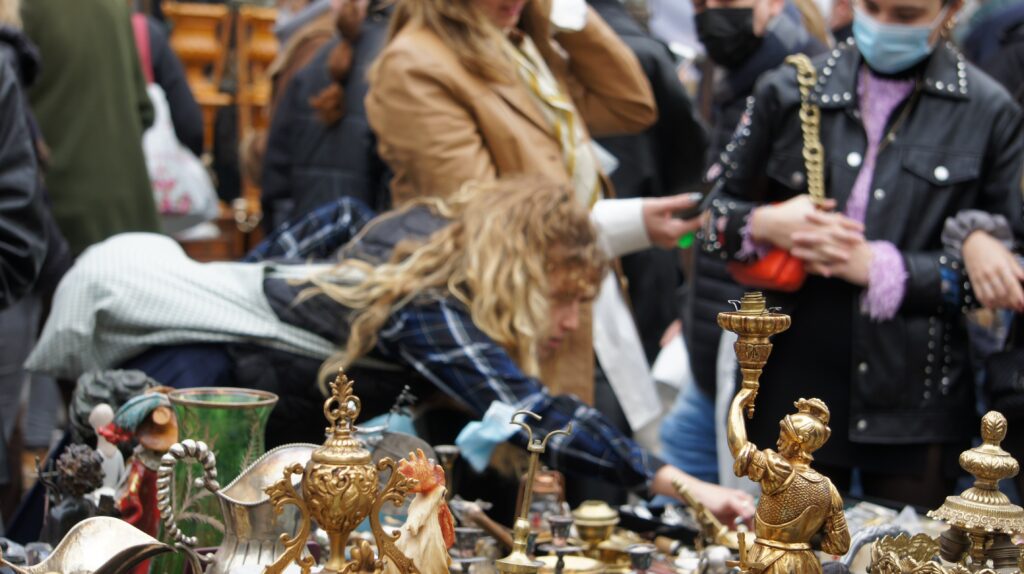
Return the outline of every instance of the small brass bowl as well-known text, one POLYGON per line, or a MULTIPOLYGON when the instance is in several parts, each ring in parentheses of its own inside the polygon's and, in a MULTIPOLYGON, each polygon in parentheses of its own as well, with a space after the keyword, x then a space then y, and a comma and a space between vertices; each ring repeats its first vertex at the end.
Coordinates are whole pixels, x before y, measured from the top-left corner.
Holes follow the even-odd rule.
POLYGON ((619 520, 618 512, 602 501, 592 501, 584 501, 573 513, 577 530, 581 538, 593 549, 600 543, 610 538, 619 520))

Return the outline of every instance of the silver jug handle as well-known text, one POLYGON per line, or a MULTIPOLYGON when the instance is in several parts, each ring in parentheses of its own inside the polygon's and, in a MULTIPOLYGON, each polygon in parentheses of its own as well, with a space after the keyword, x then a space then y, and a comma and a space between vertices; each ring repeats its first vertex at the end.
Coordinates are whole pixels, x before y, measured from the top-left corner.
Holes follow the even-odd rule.
POLYGON ((217 493, 221 487, 217 481, 216 458, 214 454, 204 442, 187 439, 179 443, 174 444, 162 458, 157 473, 156 483, 157 487, 157 504, 166 534, 175 544, 175 546, 189 552, 197 543, 196 537, 187 536, 183 534, 176 522, 171 502, 173 482, 173 471, 177 462, 181 460, 193 461, 203 466, 203 476, 195 479, 195 487, 204 487, 212 493, 217 493))

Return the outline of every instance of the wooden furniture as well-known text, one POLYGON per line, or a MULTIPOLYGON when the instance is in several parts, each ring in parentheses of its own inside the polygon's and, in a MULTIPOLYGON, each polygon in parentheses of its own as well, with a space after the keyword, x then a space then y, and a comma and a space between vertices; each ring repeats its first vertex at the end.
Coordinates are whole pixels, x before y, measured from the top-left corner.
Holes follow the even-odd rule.
MULTIPOLYGON (((249 146, 252 140, 268 129, 272 86, 269 68, 277 56, 280 49, 279 43, 272 31, 277 17, 277 9, 252 6, 241 6, 236 21, 236 45, 237 85, 236 100, 238 115, 239 141, 243 147, 249 146)), ((243 169, 242 202, 236 201, 235 211, 240 229, 248 233, 256 230, 262 216, 259 184, 243 169)))
POLYGON ((224 73, 229 43, 231 13, 227 5, 180 2, 165 2, 161 7, 172 28, 170 40, 171 46, 184 65, 188 83, 203 112, 204 132, 204 149, 207 154, 213 150, 214 123, 217 110, 232 103, 231 95, 219 91, 224 73))
POLYGON ((250 6, 241 6, 239 10, 236 25, 237 74, 238 84, 236 99, 239 111, 239 122, 240 136, 244 137, 252 130, 266 129, 269 117, 268 112, 271 97, 272 83, 267 70, 281 49, 273 30, 277 14, 276 9, 250 6))

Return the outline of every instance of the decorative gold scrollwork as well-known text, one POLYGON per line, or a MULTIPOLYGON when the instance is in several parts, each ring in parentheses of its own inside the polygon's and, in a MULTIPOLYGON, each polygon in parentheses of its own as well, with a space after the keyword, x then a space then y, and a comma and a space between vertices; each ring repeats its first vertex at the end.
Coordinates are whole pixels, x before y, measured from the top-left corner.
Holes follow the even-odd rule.
POLYGON ((302 556, 310 531, 310 523, 308 511, 302 498, 295 490, 291 476, 296 475, 302 475, 304 471, 304 466, 298 463, 284 469, 283 479, 266 489, 274 508, 275 514, 280 515, 288 503, 297 507, 300 513, 299 528, 294 537, 290 537, 286 534, 281 534, 280 539, 285 548, 285 552, 273 563, 265 568, 264 574, 282 574, 289 563, 293 562, 300 567, 302 574, 309 574, 314 564, 313 556, 302 556))
POLYGON ((402 505, 409 491, 418 484, 417 480, 406 476, 397 471, 397 463, 389 458, 384 458, 377 463, 377 472, 390 471, 390 477, 384 489, 375 501, 370 514, 370 523, 371 529, 381 554, 381 560, 378 568, 379 572, 383 567, 384 558, 390 559, 401 574, 419 574, 419 570, 411 559, 406 556, 395 544, 400 536, 400 531, 393 535, 386 533, 380 523, 380 513, 383 506, 386 502, 390 502, 396 506, 402 505))

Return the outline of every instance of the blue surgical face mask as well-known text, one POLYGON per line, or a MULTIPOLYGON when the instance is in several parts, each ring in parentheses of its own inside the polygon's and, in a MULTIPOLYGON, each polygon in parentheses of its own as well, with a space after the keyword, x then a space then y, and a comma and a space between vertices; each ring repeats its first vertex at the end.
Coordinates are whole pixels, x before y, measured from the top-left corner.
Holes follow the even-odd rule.
POLYGON ((920 26, 884 24, 878 22, 856 7, 853 23, 853 35, 859 50, 870 67, 878 72, 886 74, 894 74, 906 71, 926 58, 933 51, 933 45, 930 41, 930 37, 935 28, 946 15, 948 6, 942 10, 934 22, 920 26))

